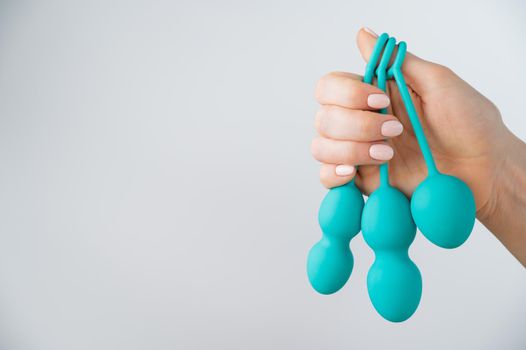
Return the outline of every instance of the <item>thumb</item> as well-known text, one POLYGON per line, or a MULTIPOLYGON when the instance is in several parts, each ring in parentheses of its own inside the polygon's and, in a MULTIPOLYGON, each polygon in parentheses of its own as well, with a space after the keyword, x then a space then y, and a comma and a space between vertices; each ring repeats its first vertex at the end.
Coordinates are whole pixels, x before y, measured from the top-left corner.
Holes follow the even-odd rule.
MULTIPOLYGON (((419 91, 425 90, 437 85, 439 83, 443 82, 443 78, 448 77, 451 72, 445 67, 422 59, 411 53, 407 52, 402 66, 402 70, 409 86, 418 92, 419 91)), ((356 40, 358 47, 363 58, 367 62, 372 52, 378 37, 376 34, 368 29, 363 28, 359 30, 356 40)), ((391 59, 391 63, 392 63, 397 52, 396 48, 391 59)))

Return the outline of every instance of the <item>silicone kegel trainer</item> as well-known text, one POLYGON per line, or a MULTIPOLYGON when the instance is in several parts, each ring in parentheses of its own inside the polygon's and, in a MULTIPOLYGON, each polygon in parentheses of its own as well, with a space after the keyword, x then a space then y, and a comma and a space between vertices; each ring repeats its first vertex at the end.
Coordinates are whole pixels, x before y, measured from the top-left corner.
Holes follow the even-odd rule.
MULTIPOLYGON (((386 32, 379 36, 366 66, 364 82, 372 85, 376 75, 378 87, 385 92, 388 78, 395 80, 428 170, 428 176, 415 190, 410 201, 402 192, 389 184, 388 163, 380 164, 380 185, 369 197, 364 207, 363 197, 353 180, 347 184, 329 190, 320 206, 318 220, 323 233, 321 240, 310 249, 307 262, 307 274, 312 287, 321 294, 332 294, 341 289, 350 277, 355 262, 349 247, 351 239, 357 235, 361 229, 365 241, 375 254, 375 260, 367 275, 367 286, 370 299, 374 307, 382 317, 393 322, 400 322, 409 318, 416 310, 421 299, 422 281, 420 271, 409 257, 408 250, 415 237, 417 227, 427 239, 436 245, 445 248, 456 248, 466 241, 472 231, 475 220, 475 202, 472 192, 464 182, 453 176, 440 173, 437 168, 402 72, 402 67, 407 49, 405 42, 396 43, 386 32), (388 66, 396 46, 397 52, 393 64, 388 66)), ((385 114, 387 109, 379 111, 385 114)))

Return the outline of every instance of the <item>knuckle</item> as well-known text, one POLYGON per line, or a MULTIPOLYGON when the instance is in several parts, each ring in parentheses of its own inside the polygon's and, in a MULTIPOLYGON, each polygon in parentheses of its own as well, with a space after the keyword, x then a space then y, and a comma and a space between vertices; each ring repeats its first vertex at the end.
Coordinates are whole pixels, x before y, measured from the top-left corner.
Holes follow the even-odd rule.
POLYGON ((332 184, 332 177, 327 170, 323 166, 320 172, 320 181, 323 186, 327 188, 330 188, 332 184))
POLYGON ((354 142, 350 141, 346 142, 342 152, 341 158, 345 160, 345 164, 355 164, 358 158, 357 154, 357 150, 356 146, 354 142))
POLYGON ((323 133, 325 126, 325 117, 327 108, 326 107, 322 107, 316 112, 315 119, 315 129, 319 132, 317 133, 323 134, 323 133))
POLYGON ((327 136, 328 131, 332 122, 331 121, 334 111, 335 106, 322 106, 318 111, 316 115, 316 129, 320 135, 327 136))
POLYGON ((434 64, 430 71, 430 75, 432 79, 441 79, 446 77, 452 74, 453 72, 450 68, 443 65, 438 64, 434 64))
POLYGON ((360 103, 361 93, 359 89, 359 85, 354 81, 353 80, 349 80, 349 81, 345 86, 347 87, 346 92, 346 93, 351 105, 356 106, 360 105, 360 103))
POLYGON ((327 91, 327 87, 332 84, 336 81, 340 79, 344 79, 344 73, 336 71, 334 71, 326 74, 319 79, 316 85, 315 92, 315 97, 318 102, 323 102, 326 97, 327 91))
POLYGON ((330 80, 334 79, 336 72, 331 72, 321 77, 318 81, 315 88, 315 97, 317 101, 322 101, 323 99, 327 84, 330 80))
POLYGON ((344 73, 339 71, 331 71, 325 75, 326 78, 331 79, 342 77, 341 76, 346 73, 344 73))
POLYGON ((448 67, 440 64, 436 65, 438 66, 438 70, 442 72, 443 73, 450 73, 453 71, 448 67))
POLYGON ((367 116, 366 116, 362 111, 357 119, 356 117, 356 128, 360 139, 366 139, 374 133, 374 130, 375 126, 373 120, 373 119, 367 116))
POLYGON ((311 143, 311 148, 310 146, 312 156, 316 159, 319 160, 321 152, 320 153, 321 147, 321 142, 320 144, 321 139, 318 137, 317 137, 313 139, 311 143))
POLYGON ((321 114, 319 110, 315 115, 314 122, 314 128, 319 132, 320 132, 321 120, 321 114))

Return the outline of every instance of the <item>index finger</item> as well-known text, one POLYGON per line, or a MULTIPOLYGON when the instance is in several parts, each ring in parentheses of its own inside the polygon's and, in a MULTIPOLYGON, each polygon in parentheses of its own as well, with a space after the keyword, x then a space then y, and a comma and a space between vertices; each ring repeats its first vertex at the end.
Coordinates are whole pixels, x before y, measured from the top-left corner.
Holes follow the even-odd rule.
POLYGON ((364 83, 361 76, 349 73, 339 72, 334 72, 326 75, 319 80, 316 89, 316 98, 319 103, 325 105, 335 105, 347 108, 365 110, 374 110, 382 108, 386 108, 389 104, 389 97, 379 88, 369 84, 364 83))

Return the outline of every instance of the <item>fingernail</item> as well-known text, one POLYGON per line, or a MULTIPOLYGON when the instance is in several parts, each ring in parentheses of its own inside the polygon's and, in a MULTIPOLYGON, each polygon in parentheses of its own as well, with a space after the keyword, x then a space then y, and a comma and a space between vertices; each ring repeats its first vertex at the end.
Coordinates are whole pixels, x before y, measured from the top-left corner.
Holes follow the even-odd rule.
POLYGON ((388 96, 384 94, 370 94, 367 99, 367 103, 369 107, 377 109, 385 108, 390 105, 390 100, 388 96))
POLYGON ((354 172, 355 168, 354 166, 348 165, 338 165, 335 169, 335 173, 339 176, 348 176, 352 174, 354 172))
POLYGON ((373 30, 367 27, 363 27, 364 30, 370 34, 377 38, 378 36, 373 30))
POLYGON ((387 121, 382 124, 381 129, 381 134, 384 136, 388 137, 392 137, 400 135, 403 131, 403 126, 400 122, 395 120, 390 120, 392 121, 387 121))
POLYGON ((393 157, 394 153, 393 149, 390 146, 382 144, 375 144, 370 147, 369 152, 371 158, 382 161, 385 161, 390 159, 393 157))

